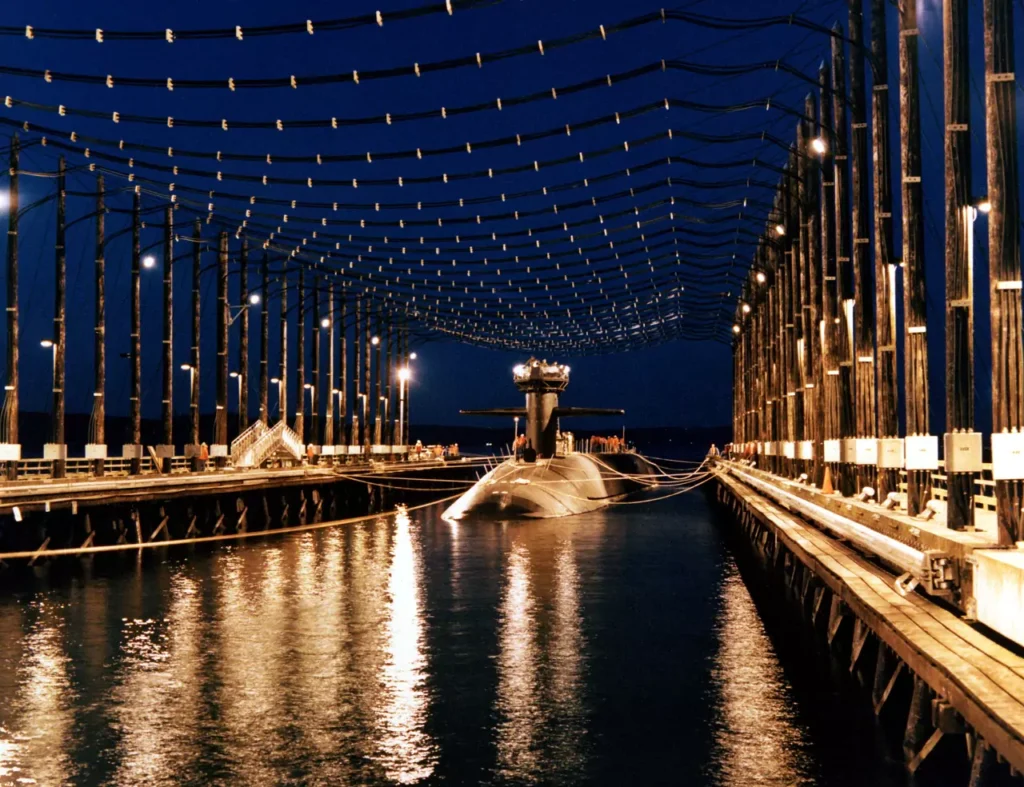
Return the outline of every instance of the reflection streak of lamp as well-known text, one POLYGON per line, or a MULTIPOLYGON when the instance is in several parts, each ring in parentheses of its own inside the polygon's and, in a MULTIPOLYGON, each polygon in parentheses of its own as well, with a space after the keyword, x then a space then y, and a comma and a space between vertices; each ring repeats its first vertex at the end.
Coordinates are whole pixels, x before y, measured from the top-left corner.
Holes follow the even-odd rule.
POLYGON ((421 576, 416 543, 411 521, 405 509, 400 507, 396 515, 391 568, 388 584, 388 615, 385 626, 387 658, 381 670, 380 681, 384 689, 378 715, 380 759, 388 779, 404 784, 420 781, 433 773, 437 757, 435 744, 425 730, 428 715, 422 611, 420 595, 421 576))
POLYGON ((507 778, 528 778, 537 771, 539 764, 535 741, 537 730, 537 666, 538 650, 534 615, 535 603, 530 577, 530 562, 528 550, 521 543, 514 543, 508 558, 504 591, 500 611, 500 652, 498 662, 498 692, 497 703, 500 719, 497 731, 498 765, 500 774, 507 778))
POLYGON ((712 679, 719 697, 713 743, 715 768, 720 774, 719 783, 727 787, 752 784, 783 785, 810 783, 812 776, 801 753, 808 745, 806 729, 796 719, 790 687, 748 591, 734 566, 727 567, 721 590, 721 609, 717 631, 718 647, 712 672, 712 679))

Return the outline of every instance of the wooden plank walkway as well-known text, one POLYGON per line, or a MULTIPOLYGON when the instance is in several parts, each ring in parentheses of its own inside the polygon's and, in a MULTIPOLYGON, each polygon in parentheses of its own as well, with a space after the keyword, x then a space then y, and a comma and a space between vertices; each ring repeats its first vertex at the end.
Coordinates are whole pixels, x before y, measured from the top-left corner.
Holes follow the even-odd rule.
POLYGON ((895 589, 894 578, 841 543, 795 517, 743 483, 721 472, 720 481, 760 519, 833 593, 939 695, 943 697, 987 741, 1019 771, 1024 771, 1024 657, 1006 648, 932 600, 915 593, 904 595, 895 589))

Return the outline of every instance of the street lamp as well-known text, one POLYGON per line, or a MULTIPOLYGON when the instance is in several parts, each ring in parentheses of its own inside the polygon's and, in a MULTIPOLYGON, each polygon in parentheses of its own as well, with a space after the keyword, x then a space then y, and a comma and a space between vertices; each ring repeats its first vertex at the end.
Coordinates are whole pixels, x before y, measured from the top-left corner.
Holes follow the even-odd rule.
POLYGON ((514 419, 514 431, 513 452, 515 449, 515 447, 518 440, 518 430, 519 416, 514 416, 513 421, 514 419))
POLYGON ((153 269, 156 265, 156 258, 152 255, 146 255, 142 260, 142 266, 147 269, 153 269))
POLYGON ((239 411, 238 416, 239 423, 238 428, 239 434, 244 431, 245 415, 242 411, 242 396, 243 376, 237 371, 231 371, 229 375, 232 378, 237 380, 238 404, 239 411))
MULTIPOLYGON (((316 414, 316 389, 314 384, 310 383, 306 383, 303 388, 310 392, 310 403, 311 413, 316 414)), ((313 435, 314 439, 317 436, 313 435)))
POLYGON ((329 328, 331 323, 329 318, 324 317, 320 322, 321 327, 327 329, 325 328, 329 328))
POLYGON ((371 345, 376 346, 379 344, 380 340, 381 339, 377 336, 373 336, 372 338, 371 336, 371 345))
POLYGON ((50 339, 45 339, 40 341, 40 347, 48 349, 52 349, 53 365, 52 387, 55 387, 56 381, 55 375, 56 371, 57 343, 50 339))
POLYGON ((399 415, 398 444, 404 447, 406 438, 404 434, 406 394, 406 386, 411 377, 411 373, 408 367, 404 367, 399 370, 398 374, 400 382, 400 387, 399 406, 400 406, 399 415))
POLYGON ((409 356, 410 360, 416 360, 417 358, 417 353, 415 352, 411 352, 409 356))

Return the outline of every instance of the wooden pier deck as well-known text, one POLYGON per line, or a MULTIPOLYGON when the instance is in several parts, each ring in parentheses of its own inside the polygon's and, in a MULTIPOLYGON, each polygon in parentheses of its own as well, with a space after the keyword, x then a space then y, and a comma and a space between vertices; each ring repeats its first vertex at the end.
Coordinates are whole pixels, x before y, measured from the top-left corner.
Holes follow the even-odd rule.
MULTIPOLYGON (((830 642, 846 617, 854 619, 850 667, 852 672, 869 636, 877 639, 880 655, 890 651, 899 660, 880 677, 876 668, 875 704, 877 712, 885 704, 899 670, 907 669, 928 687, 932 695, 928 734, 908 751, 908 766, 914 771, 946 735, 966 734, 969 756, 982 759, 987 744, 1017 772, 1024 772, 1024 656, 933 598, 898 588, 894 575, 850 545, 832 537, 742 479, 749 470, 725 462, 719 468, 720 498, 727 497, 750 525, 751 536, 777 561, 786 552, 805 569, 802 594, 811 595, 812 621, 819 614, 826 592, 831 595, 828 630, 830 642)), ((953 540, 985 548, 992 541, 990 534, 947 532, 953 540)), ((852 511, 857 502, 842 498, 837 504, 852 511)), ((793 568, 793 585, 801 584, 793 568)), ((918 519, 916 526, 932 528, 918 519)))

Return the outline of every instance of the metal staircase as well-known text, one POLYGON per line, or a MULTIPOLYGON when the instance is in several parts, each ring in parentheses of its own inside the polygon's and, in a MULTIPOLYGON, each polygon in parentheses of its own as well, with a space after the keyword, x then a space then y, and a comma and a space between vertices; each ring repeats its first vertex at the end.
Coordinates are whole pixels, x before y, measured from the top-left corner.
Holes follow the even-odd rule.
POLYGON ((259 467, 268 459, 281 451, 296 460, 300 460, 305 452, 301 438, 281 420, 269 429, 260 420, 236 438, 231 447, 231 456, 235 467, 259 467), (236 454, 236 443, 238 447, 236 454))

